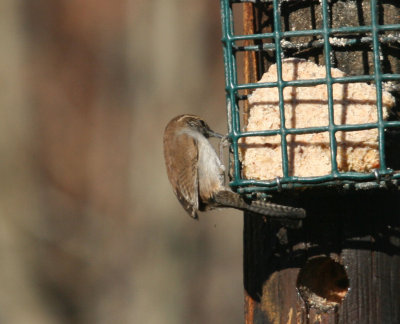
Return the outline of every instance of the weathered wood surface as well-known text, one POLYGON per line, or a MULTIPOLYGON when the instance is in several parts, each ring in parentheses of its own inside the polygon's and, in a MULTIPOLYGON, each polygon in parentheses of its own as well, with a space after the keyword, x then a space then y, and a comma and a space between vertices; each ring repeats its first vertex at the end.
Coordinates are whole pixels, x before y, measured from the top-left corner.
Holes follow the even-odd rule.
MULTIPOLYGON (((301 204, 307 211, 307 218, 301 229, 287 229, 276 223, 267 222, 253 215, 245 215, 244 244, 244 276, 246 296, 246 323, 400 323, 400 216, 399 192, 384 191, 355 194, 322 195, 317 197, 315 193, 305 194, 298 198, 301 204), (307 261, 317 257, 328 257, 344 266, 350 286, 350 291, 338 309, 319 314, 314 308, 309 309, 299 295, 296 286, 300 269, 304 267, 307 261)), ((346 279, 337 273, 323 272, 315 278, 317 287, 322 291, 328 290, 332 292, 345 290, 346 279)))

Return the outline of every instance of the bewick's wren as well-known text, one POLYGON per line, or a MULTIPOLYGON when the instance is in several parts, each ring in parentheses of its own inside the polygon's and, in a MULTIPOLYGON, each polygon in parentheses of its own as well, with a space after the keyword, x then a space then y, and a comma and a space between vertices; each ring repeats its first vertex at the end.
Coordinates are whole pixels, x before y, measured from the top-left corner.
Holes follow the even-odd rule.
POLYGON ((228 207, 245 210, 264 215, 281 218, 304 218, 306 212, 302 209, 256 201, 248 203, 238 194, 232 191, 224 185, 224 167, 208 139, 212 136, 221 138, 222 136, 212 131, 202 119, 193 115, 180 115, 171 120, 166 127, 164 134, 164 154, 169 180, 178 199, 186 211, 194 218, 198 218, 197 212, 222 207, 228 207))

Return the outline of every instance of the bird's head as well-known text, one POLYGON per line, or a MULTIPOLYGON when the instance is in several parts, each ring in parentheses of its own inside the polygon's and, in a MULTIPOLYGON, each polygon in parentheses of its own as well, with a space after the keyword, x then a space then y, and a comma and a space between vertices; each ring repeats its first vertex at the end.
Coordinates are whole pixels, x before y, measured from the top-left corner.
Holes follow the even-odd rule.
POLYGON ((205 136, 206 138, 213 137, 222 138, 223 136, 213 131, 204 120, 197 116, 193 115, 185 114, 186 115, 181 115, 174 118, 169 124, 170 125, 174 125, 178 128, 182 128, 187 127, 191 129, 193 131, 198 132, 205 136))

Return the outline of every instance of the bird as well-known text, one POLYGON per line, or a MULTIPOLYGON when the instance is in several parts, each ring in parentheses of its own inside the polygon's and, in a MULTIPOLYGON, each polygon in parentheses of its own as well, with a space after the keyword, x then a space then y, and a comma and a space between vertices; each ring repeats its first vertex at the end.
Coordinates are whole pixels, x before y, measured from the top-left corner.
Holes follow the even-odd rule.
POLYGON ((248 203, 242 196, 225 186, 224 182, 225 168, 209 140, 210 137, 222 138, 223 136, 213 131, 204 120, 197 116, 188 114, 183 114, 172 119, 166 126, 163 139, 164 155, 168 178, 175 194, 182 206, 191 217, 198 219, 198 211, 205 211, 217 208, 232 208, 272 217, 301 219, 305 217, 304 209, 285 206, 257 200, 248 203))

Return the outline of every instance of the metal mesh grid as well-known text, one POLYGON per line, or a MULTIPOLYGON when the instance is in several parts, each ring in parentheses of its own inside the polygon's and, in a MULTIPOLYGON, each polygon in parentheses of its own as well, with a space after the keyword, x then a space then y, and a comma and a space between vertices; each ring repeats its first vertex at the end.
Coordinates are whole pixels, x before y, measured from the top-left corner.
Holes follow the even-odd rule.
POLYGON ((400 173, 387 166, 385 152, 385 130, 392 128, 400 128, 400 121, 392 121, 384 120, 382 114, 382 82, 400 80, 400 74, 390 73, 382 73, 381 45, 387 43, 400 44, 400 24, 385 24, 379 23, 377 8, 378 0, 370 0, 370 25, 354 26, 332 27, 330 12, 331 1, 325 0, 320 0, 321 14, 322 19, 320 28, 305 30, 298 30, 282 31, 281 12, 281 4, 290 0, 273 0, 263 2, 272 5, 273 19, 271 32, 246 35, 236 35, 234 30, 233 7, 247 1, 231 0, 221 0, 221 8, 226 88, 226 97, 232 155, 230 160, 232 172, 230 186, 241 193, 268 192, 299 187, 329 186, 334 185, 346 188, 364 189, 385 186, 389 183, 398 186, 400 179, 400 173), (283 88, 289 86, 311 86, 325 83, 328 93, 329 125, 320 127, 296 128, 286 128, 283 99, 283 88), (307 134, 328 131, 330 140, 331 172, 323 176, 301 177, 288 175, 288 154, 286 136, 290 134, 307 134), (333 83, 352 83, 354 82, 369 82, 376 85, 378 119, 376 123, 343 125, 334 124, 332 89, 333 83), (241 165, 239 159, 239 147, 238 140, 243 137, 252 136, 270 136, 280 134, 282 151, 282 176, 272 180, 259 180, 243 179, 241 172, 241 165), (373 129, 378 129, 379 152, 380 168, 369 173, 349 172, 339 172, 337 164, 337 142, 334 134, 339 131, 347 131, 373 129), (276 87, 279 93, 280 129, 251 132, 242 132, 240 102, 246 100, 248 96, 241 94, 242 90, 259 88, 276 87), (349 37, 344 45, 362 44, 370 44, 373 63, 373 73, 366 75, 352 75, 343 77, 333 78, 330 71, 333 66, 331 59, 332 45, 330 38, 339 33, 346 34, 363 33, 363 37, 349 37), (323 48, 324 57, 323 64, 326 68, 326 77, 321 79, 285 81, 282 78, 282 60, 286 49, 306 47, 323 48), (246 51, 274 51, 277 68, 277 82, 259 83, 238 83, 237 54, 246 51), (282 42, 286 37, 317 36, 312 42, 297 44, 290 42, 282 42), (271 42, 260 45, 240 45, 247 40, 267 40, 271 42), (383 34, 389 30, 390 34, 383 34))

